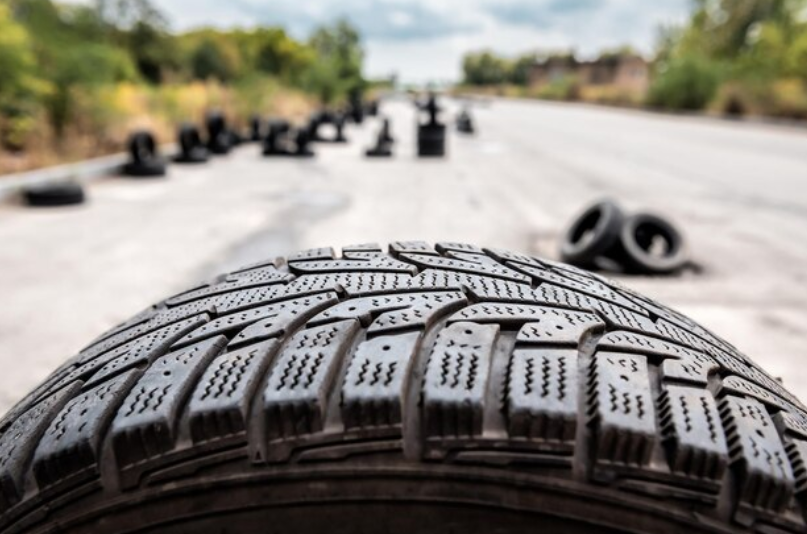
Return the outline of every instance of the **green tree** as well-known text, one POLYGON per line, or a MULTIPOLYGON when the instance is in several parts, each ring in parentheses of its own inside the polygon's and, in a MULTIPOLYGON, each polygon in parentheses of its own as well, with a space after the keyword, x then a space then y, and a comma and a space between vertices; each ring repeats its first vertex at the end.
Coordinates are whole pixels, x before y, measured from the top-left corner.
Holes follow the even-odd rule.
POLYGON ((362 74, 362 68, 364 53, 358 31, 347 20, 339 20, 334 25, 318 27, 309 40, 309 45, 313 51, 314 58, 303 83, 308 89, 317 94, 323 103, 329 103, 345 96, 363 91, 365 87, 365 81, 362 74))
POLYGON ((221 38, 204 37, 193 51, 190 57, 190 69, 194 78, 204 80, 210 78, 214 78, 224 82, 233 81, 240 73, 240 58, 237 48, 232 44, 221 38))
POLYGON ((716 93, 719 81, 719 77, 714 64, 701 57, 693 56, 679 57, 665 64, 663 68, 658 72, 649 92, 648 101, 652 106, 675 110, 701 110, 712 100, 716 93))
POLYGON ((471 85, 492 85, 504 83, 508 78, 509 67, 507 61, 490 51, 486 50, 481 52, 471 53, 465 55, 462 66, 463 70, 464 83, 471 85))
POLYGON ((532 70, 538 59, 538 55, 535 53, 527 53, 519 56, 514 60, 510 66, 509 73, 509 81, 514 84, 523 86, 527 86, 529 83, 532 70))
POLYGON ((97 87, 118 82, 137 80, 138 73, 130 57, 125 51, 102 44, 87 43, 67 49, 60 54, 52 77, 54 89, 46 101, 51 122, 58 137, 62 137, 68 124, 72 118, 73 109, 72 102, 73 91, 80 87, 91 90, 97 87))
POLYGON ((48 86, 39 76, 30 38, 24 27, 13 20, 9 6, 0 4, 0 74, 0 137, 0 143, 7 148, 16 149, 22 148, 26 136, 33 125, 33 119, 38 107, 38 99, 47 92, 48 86))

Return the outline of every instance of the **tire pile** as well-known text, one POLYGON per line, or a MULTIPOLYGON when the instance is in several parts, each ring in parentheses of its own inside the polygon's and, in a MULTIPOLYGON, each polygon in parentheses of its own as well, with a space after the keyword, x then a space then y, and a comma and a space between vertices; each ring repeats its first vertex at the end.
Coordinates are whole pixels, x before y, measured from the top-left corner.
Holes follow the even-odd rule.
POLYGON ((677 273, 689 264, 683 236, 676 226, 665 218, 649 212, 641 212, 625 215, 619 204, 611 200, 603 200, 590 206, 574 219, 563 235, 560 248, 561 259, 565 262, 588 269, 607 269, 632 274, 664 275, 677 273))

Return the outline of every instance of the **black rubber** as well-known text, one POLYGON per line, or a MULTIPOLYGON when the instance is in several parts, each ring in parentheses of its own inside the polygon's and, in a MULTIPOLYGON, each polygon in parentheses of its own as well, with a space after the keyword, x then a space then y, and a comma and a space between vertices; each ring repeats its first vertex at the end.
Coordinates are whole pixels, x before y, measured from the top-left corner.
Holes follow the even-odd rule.
POLYGON ((224 155, 229 153, 233 147, 235 139, 229 129, 226 119, 222 113, 216 111, 207 113, 205 120, 205 124, 207 132, 207 146, 211 154, 218 155, 224 155))
POLYGON ((130 136, 128 145, 129 149, 130 161, 123 165, 122 170, 123 174, 131 177, 146 178, 152 178, 161 177, 166 175, 166 162, 164 158, 159 155, 157 145, 154 137, 149 131, 139 131, 134 133, 130 136))
POLYGON ((594 274, 522 254, 455 243, 397 242, 385 252, 375 245, 344 246, 340 257, 330 248, 314 249, 233 272, 154 305, 95 340, 19 403, 0 423, 0 527, 5 532, 612 532, 671 533, 804 532, 804 499, 807 492, 807 414, 801 402, 734 347, 678 313, 594 274))
POLYGON ((668 274, 679 270, 687 263, 687 255, 683 238, 680 231, 667 219, 651 213, 638 213, 625 218, 619 236, 619 246, 613 256, 621 261, 627 271, 644 274, 668 274))
POLYGON ((619 239, 623 226, 624 215, 620 207, 616 202, 606 199, 593 204, 576 217, 564 232, 561 239, 560 254, 562 260, 574 265, 584 267, 593 267, 597 258, 612 248, 619 239))
POLYGON ((201 136, 197 127, 191 124, 182 124, 178 131, 178 144, 181 151, 174 157, 173 161, 177 163, 192 164, 199 164, 207 162, 209 158, 209 151, 202 141, 201 136))
POLYGON ((84 189, 80 184, 72 182, 59 182, 29 186, 23 189, 22 195, 25 203, 30 206, 35 207, 53 207, 82 204, 86 199, 84 189))

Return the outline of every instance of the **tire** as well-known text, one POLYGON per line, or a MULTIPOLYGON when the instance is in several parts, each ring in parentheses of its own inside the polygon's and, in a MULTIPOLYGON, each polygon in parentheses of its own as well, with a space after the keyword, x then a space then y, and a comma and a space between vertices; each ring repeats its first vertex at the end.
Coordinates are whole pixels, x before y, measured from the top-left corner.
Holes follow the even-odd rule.
POLYGON ((444 124, 423 124, 418 126, 418 135, 417 144, 419 157, 445 157, 446 132, 444 124))
POLYGON ((575 218, 564 232, 561 241, 560 253, 562 261, 581 267, 593 267, 596 259, 614 246, 619 239, 623 224, 624 216, 620 207, 616 202, 609 200, 602 200, 590 206, 575 218))
POLYGON ((129 152, 132 160, 122 166, 122 173, 127 176, 141 178, 148 177, 161 177, 166 175, 166 160, 158 155, 156 141, 151 133, 144 131, 132 133, 129 140, 129 152))
POLYGON ((86 199, 83 187, 79 184, 71 182, 64 182, 62 183, 53 183, 26 187, 23 191, 23 199, 26 204, 33 207, 56 207, 61 206, 76 205, 84 203, 86 199))
POLYGON ((531 532, 737 533, 742 532, 804 532, 804 498, 807 491, 807 415, 801 402, 732 346, 680 314, 602 278, 568 266, 500 250, 453 243, 398 242, 385 252, 373 245, 345 247, 340 258, 329 248, 307 250, 278 261, 239 270, 160 302, 96 339, 18 404, 0 423, 0 516, 3 532, 531 532))
POLYGON ((619 235, 619 245, 613 255, 614 259, 621 262, 628 272, 644 274, 668 274, 679 270, 687 263, 687 255, 682 235, 678 229, 666 219, 650 213, 637 213, 626 218, 623 223, 619 235), (661 250, 655 252, 651 250, 656 242, 662 242, 661 250))

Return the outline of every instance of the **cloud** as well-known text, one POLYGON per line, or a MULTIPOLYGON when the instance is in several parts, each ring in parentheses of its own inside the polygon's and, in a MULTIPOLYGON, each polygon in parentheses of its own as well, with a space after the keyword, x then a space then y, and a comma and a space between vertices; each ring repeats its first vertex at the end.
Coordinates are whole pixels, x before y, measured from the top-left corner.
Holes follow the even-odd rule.
POLYGON ((605 2, 601 0, 550 0, 546 1, 536 0, 518 0, 509 2, 485 5, 486 12, 497 21, 510 25, 521 26, 528 26, 540 29, 545 29, 551 27, 564 19, 587 17, 605 7, 605 2))
MULTIPOLYGON (((479 24, 435 7, 427 2, 391 0, 372 1, 368 0, 343 0, 339 2, 331 2, 323 0, 309 0, 302 2, 278 2, 271 5, 264 0, 230 0, 215 6, 208 0, 202 10, 215 12, 226 9, 229 13, 228 19, 239 18, 242 25, 268 24, 285 26, 291 33, 301 37, 307 35, 317 26, 342 18, 347 19, 357 27, 365 40, 392 41, 405 41, 442 38, 461 33, 471 33, 479 30, 479 24)), ((165 3, 175 7, 179 4, 187 4, 188 10, 199 10, 199 3, 188 0, 171 0, 165 3)), ((185 22, 180 27, 188 27, 185 22)))

